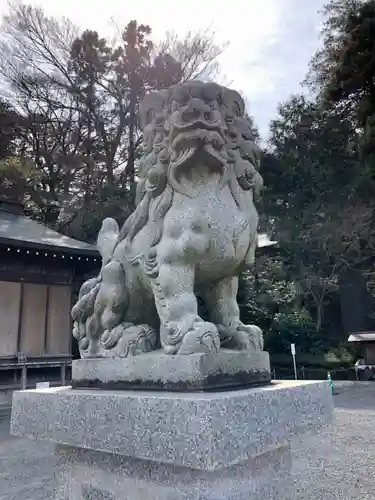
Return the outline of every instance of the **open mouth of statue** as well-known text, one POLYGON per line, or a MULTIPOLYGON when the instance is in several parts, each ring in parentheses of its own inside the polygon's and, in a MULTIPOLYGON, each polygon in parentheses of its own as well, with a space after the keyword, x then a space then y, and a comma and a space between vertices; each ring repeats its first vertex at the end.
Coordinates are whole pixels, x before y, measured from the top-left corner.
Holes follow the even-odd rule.
POLYGON ((224 140, 221 134, 216 130, 201 127, 197 128, 193 128, 182 131, 177 130, 172 141, 171 146, 172 151, 178 154, 184 150, 193 148, 196 149, 207 145, 211 145, 215 149, 219 151, 224 147, 224 140))
POLYGON ((225 163, 224 152, 224 140, 222 136, 218 131, 201 128, 196 128, 182 132, 179 132, 174 138, 171 145, 171 164, 176 168, 189 163, 198 154, 202 155, 202 160, 214 166, 221 166, 225 163))
POLYGON ((173 124, 170 134, 170 162, 168 170, 168 178, 171 185, 178 191, 187 195, 189 191, 184 185, 183 178, 192 167, 195 161, 202 163, 209 167, 214 172, 219 172, 222 179, 226 180, 224 175, 226 163, 225 142, 222 130, 221 124, 217 122, 208 122, 198 119, 193 122, 181 124, 179 122, 173 124))
POLYGON ((220 121, 216 120, 212 121, 213 120, 208 120, 201 118, 196 119, 187 121, 181 121, 177 118, 173 123, 175 132, 176 133, 193 129, 198 129, 200 128, 208 130, 220 130, 222 125, 220 121))
POLYGON ((186 170, 191 168, 198 157, 200 162, 210 167, 214 171, 219 172, 224 182, 225 178, 224 174, 226 167, 226 160, 224 144, 224 139, 218 131, 197 127, 182 132, 178 131, 173 140, 171 146, 171 155, 168 173, 169 182, 177 191, 184 192, 183 186, 181 183, 181 178, 186 170))

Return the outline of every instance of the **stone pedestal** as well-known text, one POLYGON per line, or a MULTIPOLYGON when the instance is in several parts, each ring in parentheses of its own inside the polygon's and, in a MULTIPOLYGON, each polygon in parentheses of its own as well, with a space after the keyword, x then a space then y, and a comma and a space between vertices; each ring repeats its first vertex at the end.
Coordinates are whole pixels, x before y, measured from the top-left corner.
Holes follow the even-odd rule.
POLYGON ((174 355, 167 355, 161 351, 153 352, 126 358, 85 358, 73 361, 72 370, 73 388, 93 388, 113 390, 142 389, 149 390, 183 392, 222 390, 245 388, 258 385, 265 385, 271 381, 271 375, 269 353, 262 351, 251 352, 220 349, 219 353, 194 353, 186 356, 174 355))
POLYGON ((290 440, 298 434, 316 431, 320 427, 330 422, 332 415, 332 396, 327 382, 276 382, 264 387, 225 392, 191 393, 136 391, 112 391, 64 388, 21 391, 14 394, 11 427, 12 435, 55 441, 59 464, 57 475, 56 500, 212 500, 257 499, 278 500, 291 498, 286 489, 291 466, 290 451, 290 440))
POLYGON ((55 496, 56 500, 182 500, 220 500, 245 499, 280 500, 284 498, 280 493, 286 494, 286 499, 290 498, 287 493, 289 485, 289 473, 291 465, 290 450, 288 446, 278 448, 246 461, 241 464, 221 470, 203 471, 153 463, 99 452, 59 446, 56 452, 61 463, 58 473, 58 485, 55 496))

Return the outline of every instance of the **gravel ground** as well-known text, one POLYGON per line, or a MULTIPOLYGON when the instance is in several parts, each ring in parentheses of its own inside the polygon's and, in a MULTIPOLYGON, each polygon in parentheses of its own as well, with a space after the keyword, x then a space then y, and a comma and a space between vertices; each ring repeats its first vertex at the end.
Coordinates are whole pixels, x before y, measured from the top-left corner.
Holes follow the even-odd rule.
POLYGON ((334 396, 336 410, 334 423, 327 431, 320 433, 318 437, 301 440, 294 442, 293 465, 295 493, 291 500, 375 500, 375 383, 362 383, 345 383, 341 385, 336 384, 339 394, 334 396))
MULTIPOLYGON (((336 412, 334 425, 328 430, 323 432, 317 437, 299 440, 293 443, 293 464, 294 496, 289 500, 374 500, 375 496, 375 383, 343 384, 338 389, 339 394, 335 395, 336 412)), ((0 423, 0 500, 52 500, 54 462, 52 445, 48 443, 40 443, 9 437, 9 422, 4 418, 0 423)))

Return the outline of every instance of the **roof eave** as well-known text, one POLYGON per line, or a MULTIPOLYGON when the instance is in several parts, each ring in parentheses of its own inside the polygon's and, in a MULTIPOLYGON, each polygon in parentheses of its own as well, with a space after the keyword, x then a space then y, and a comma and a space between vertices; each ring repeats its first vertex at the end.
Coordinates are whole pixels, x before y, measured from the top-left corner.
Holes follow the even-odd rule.
POLYGON ((99 251, 94 248, 90 249, 78 248, 66 246, 54 245, 49 244, 45 243, 39 243, 9 238, 0 237, 0 245, 34 249, 43 250, 47 250, 62 253, 73 255, 91 256, 96 258, 100 257, 99 251))

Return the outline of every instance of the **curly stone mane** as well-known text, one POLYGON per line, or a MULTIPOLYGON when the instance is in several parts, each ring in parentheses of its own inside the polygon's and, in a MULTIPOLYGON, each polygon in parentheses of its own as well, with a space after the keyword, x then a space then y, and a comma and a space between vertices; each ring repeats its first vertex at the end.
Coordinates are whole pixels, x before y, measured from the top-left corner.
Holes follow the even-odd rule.
MULTIPOLYGON (((154 255, 152 249, 156 247, 160 241, 163 234, 163 225, 164 219, 173 202, 174 191, 181 188, 175 179, 176 171, 180 163, 179 159, 171 149, 170 136, 170 119, 173 112, 177 94, 187 85, 177 85, 165 91, 151 93, 144 99, 140 111, 140 119, 141 127, 144 133, 144 152, 139 164, 139 177, 136 194, 136 209, 124 223, 118 237, 118 244, 124 240, 130 245, 136 235, 148 224, 152 235, 149 255, 146 260, 154 255)), ((245 190, 252 190, 256 196, 262 187, 262 179, 258 172, 260 150, 253 141, 251 123, 248 119, 243 117, 244 111, 244 102, 237 92, 226 89, 215 84, 211 84, 218 94, 216 98, 218 111, 223 122, 225 141, 220 152, 223 162, 223 180, 228 182, 234 199, 237 205, 241 205, 238 189, 245 190)), ((139 261, 141 256, 132 256, 132 262, 139 261)), ((188 84, 194 86, 194 81, 188 84)))
MULTIPOLYGON (((136 208, 123 225, 119 234, 117 244, 124 240, 130 245, 133 239, 145 225, 149 223, 152 234, 150 241, 150 249, 157 245, 162 237, 164 217, 172 205, 173 197, 173 189, 167 182, 167 174, 170 157, 165 131, 166 116, 163 112, 164 104, 163 93, 149 95, 153 102, 152 108, 148 103, 151 99, 146 98, 140 111, 141 125, 144 132, 144 153, 139 163, 139 177, 136 194, 136 208), (146 120, 150 121, 146 126, 146 120)), ((141 258, 137 255, 132 258, 133 262, 141 258)))

